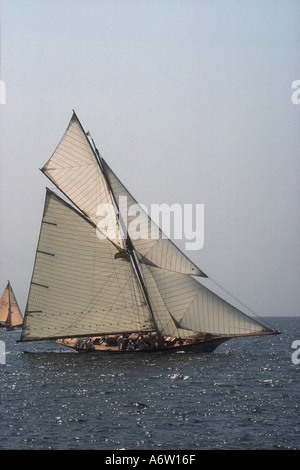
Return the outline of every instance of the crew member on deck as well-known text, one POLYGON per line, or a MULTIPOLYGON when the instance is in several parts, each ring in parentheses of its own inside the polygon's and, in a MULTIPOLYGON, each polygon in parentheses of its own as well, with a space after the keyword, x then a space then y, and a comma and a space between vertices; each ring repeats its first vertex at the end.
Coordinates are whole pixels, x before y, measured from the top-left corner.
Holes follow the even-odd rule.
POLYGON ((122 349, 122 347, 124 343, 124 339, 123 335, 120 335, 118 338, 117 343, 118 341, 118 350, 122 349))

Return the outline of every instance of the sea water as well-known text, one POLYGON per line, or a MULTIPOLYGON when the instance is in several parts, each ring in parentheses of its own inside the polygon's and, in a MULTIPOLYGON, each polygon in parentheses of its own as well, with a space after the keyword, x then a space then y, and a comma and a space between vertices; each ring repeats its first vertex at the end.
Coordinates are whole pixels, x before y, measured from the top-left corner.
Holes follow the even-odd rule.
POLYGON ((268 324, 281 331, 282 335, 234 339, 222 345, 212 353, 179 352, 170 354, 150 354, 144 353, 132 355, 84 354, 60 346, 53 341, 30 343, 17 343, 21 330, 7 331, 0 329, 0 340, 6 349, 0 365, 1 412, 0 427, 0 449, 53 449, 148 450, 261 449, 300 449, 300 365, 293 344, 300 339, 300 317, 286 318, 268 318, 268 324))

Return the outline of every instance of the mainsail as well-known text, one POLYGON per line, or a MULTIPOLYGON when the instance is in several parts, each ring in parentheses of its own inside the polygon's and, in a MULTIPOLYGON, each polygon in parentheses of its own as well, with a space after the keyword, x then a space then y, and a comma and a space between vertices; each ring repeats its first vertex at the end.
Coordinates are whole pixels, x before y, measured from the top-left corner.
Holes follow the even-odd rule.
POLYGON ((0 323, 4 326, 10 327, 21 326, 23 323, 23 317, 20 310, 19 306, 12 288, 9 281, 4 291, 0 301, 0 323))
POLYGON ((26 310, 22 340, 86 336, 96 334, 107 334, 111 332, 147 331, 154 328, 138 282, 130 264, 126 259, 115 259, 116 247, 107 239, 98 239, 95 225, 89 220, 51 191, 47 190, 45 205, 32 280, 26 310))
POLYGON ((212 336, 225 337, 274 333, 259 322, 243 313, 194 279, 207 276, 178 249, 172 241, 166 237, 132 196, 100 155, 93 142, 87 136, 74 112, 69 126, 52 156, 43 168, 43 173, 72 201, 71 205, 51 191, 47 190, 39 240, 27 304, 21 340, 25 341, 55 338, 72 338, 117 333, 156 331, 160 338, 170 335, 176 337, 204 338, 212 336), (127 208, 133 205, 138 207, 141 219, 141 236, 132 240, 128 228, 133 216, 127 208), (113 205, 114 211, 104 219, 110 230, 102 230, 103 213, 99 215, 99 205, 113 205), (124 224, 124 209, 119 205, 125 198, 127 202, 126 215, 124 224))

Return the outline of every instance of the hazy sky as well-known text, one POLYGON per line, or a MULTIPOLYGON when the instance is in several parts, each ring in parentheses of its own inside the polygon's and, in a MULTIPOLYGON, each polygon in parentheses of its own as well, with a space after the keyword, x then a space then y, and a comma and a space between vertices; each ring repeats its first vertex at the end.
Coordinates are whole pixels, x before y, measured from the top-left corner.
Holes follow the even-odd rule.
POLYGON ((7 280, 11 281, 23 312, 25 307, 39 232, 46 186, 54 187, 39 170, 51 155, 64 132, 74 109, 85 129, 90 131, 102 155, 137 200, 145 204, 158 203, 205 204, 204 247, 200 250, 187 252, 188 256, 205 272, 259 315, 300 315, 300 134, 300 106, 292 103, 292 83, 300 78, 300 2, 291 0, 98 0, 1 0, 1 81, 6 85, 6 94, 0 97, 1 127, 0 205, 1 221, 0 266, 0 290, 4 290, 7 280))

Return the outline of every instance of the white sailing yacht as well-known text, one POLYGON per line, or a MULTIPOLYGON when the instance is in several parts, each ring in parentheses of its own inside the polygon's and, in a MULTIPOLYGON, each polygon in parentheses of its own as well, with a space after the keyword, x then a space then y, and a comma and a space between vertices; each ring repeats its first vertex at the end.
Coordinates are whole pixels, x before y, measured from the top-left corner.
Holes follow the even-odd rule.
POLYGON ((0 327, 4 327, 7 329, 12 329, 17 326, 21 326, 23 323, 23 318, 14 293, 10 283, 10 281, 8 281, 7 285, 4 291, 0 300, 0 327))
POLYGON ((66 346, 82 350, 106 351, 122 353, 127 352, 173 350, 196 348, 200 351, 212 351, 220 344, 234 337, 257 335, 268 335, 277 333, 236 308, 211 291, 196 280, 207 276, 181 251, 166 237, 139 205, 139 212, 142 219, 140 237, 133 240, 127 229, 134 217, 127 213, 128 219, 126 225, 118 203, 126 197, 128 207, 137 203, 99 153, 93 141, 84 130, 74 111, 70 122, 54 153, 41 170, 63 194, 63 198, 47 188, 38 244, 20 341, 32 341, 54 339, 66 346), (103 213, 99 215, 99 207, 113 207, 103 220, 103 213))

